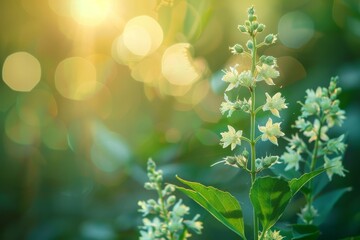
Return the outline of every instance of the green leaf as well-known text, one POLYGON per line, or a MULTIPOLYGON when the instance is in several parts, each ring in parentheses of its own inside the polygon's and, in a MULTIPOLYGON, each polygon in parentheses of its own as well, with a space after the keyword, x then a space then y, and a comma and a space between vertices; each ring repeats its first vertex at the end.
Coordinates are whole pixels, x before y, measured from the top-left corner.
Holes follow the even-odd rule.
POLYGON ((327 219, 327 215, 328 215, 335 204, 340 198, 341 196, 347 192, 351 191, 351 187, 346 187, 348 188, 343 188, 339 189, 326 193, 315 199, 313 206, 318 210, 319 216, 314 219, 314 223, 317 225, 321 224, 327 219))
POLYGON ((253 184, 250 190, 250 199, 258 216, 261 223, 263 227, 263 231, 266 231, 272 227, 276 223, 283 213, 292 196, 290 188, 288 182, 284 180, 278 178, 270 177, 263 177, 261 178, 257 178, 253 184))
POLYGON ((326 170, 327 169, 320 169, 312 172, 303 174, 301 177, 292 179, 289 183, 290 188, 293 196, 310 180, 320 174, 326 170))
POLYGON ((210 186, 205 186, 199 183, 187 181, 177 176, 177 179, 192 189, 188 189, 181 187, 176 187, 181 191, 200 205, 211 214, 218 220, 230 229, 239 235, 244 239, 246 239, 244 231, 244 224, 242 211, 239 202, 230 193, 222 191, 210 186))
POLYGON ((293 236, 292 240, 316 240, 320 234, 320 232, 317 226, 313 225, 297 224, 293 225, 292 226, 293 232, 293 236))

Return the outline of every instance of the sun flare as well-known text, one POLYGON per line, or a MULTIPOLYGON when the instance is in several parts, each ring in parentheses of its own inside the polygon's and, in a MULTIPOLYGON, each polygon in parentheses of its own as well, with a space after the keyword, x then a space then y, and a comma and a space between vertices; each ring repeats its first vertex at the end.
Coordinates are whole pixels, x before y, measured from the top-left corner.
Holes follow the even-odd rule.
POLYGON ((71 6, 71 13, 73 17, 79 24, 89 26, 97 26, 104 22, 105 19, 107 18, 111 11, 113 5, 113 1, 111 0, 73 0, 71 6))

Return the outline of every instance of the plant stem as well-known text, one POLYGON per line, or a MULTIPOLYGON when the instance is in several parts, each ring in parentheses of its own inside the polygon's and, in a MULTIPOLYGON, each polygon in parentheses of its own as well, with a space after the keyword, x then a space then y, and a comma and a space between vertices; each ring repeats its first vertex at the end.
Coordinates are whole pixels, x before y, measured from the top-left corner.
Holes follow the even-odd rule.
MULTIPOLYGON (((319 130, 318 128, 317 137, 315 141, 311 162, 310 168, 310 172, 314 171, 316 167, 317 158, 319 145, 320 138, 322 125, 322 121, 320 121, 319 130)), ((309 189, 310 189, 309 193, 307 197, 307 203, 309 207, 309 209, 311 209, 313 198, 313 183, 311 179, 309 182, 309 189)))
MULTIPOLYGON (((163 217, 166 223, 166 225, 169 225, 170 221, 169 219, 168 212, 165 206, 164 197, 162 193, 162 190, 161 183, 158 183, 157 186, 157 191, 159 198, 161 207, 161 211, 163 215, 163 217)), ((170 236, 170 240, 175 240, 175 239, 172 233, 170 232, 169 231, 170 236)))
MULTIPOLYGON (((253 88, 252 86, 250 89, 251 99, 251 113, 250 111, 251 118, 250 122, 251 121, 250 125, 251 127, 250 134, 251 156, 251 186, 253 185, 256 178, 256 167, 255 162, 256 156, 256 152, 255 143, 256 145, 255 137, 256 139, 255 133, 256 113, 255 104, 256 106, 255 99, 255 83, 253 88)), ((255 36, 252 36, 252 39, 254 48, 252 52, 252 61, 251 72, 255 82, 255 77, 254 79, 255 74, 256 62, 256 55, 257 49, 256 44, 256 40, 255 36)), ((253 214, 254 240, 258 240, 259 223, 255 210, 254 206, 253 209, 253 214)))

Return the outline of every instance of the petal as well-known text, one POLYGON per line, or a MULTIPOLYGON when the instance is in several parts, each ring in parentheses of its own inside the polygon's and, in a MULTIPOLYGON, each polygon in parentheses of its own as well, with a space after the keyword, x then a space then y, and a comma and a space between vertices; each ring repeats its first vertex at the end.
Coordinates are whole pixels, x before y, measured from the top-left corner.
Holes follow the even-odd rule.
POLYGON ((259 131, 264 133, 266 131, 266 127, 264 126, 259 126, 258 124, 258 127, 259 131))
POLYGON ((269 110, 273 113, 272 114, 280 118, 279 111, 276 109, 271 109, 269 110))
POLYGON ((268 138, 273 144, 278 145, 278 142, 276 137, 274 136, 270 136, 272 137, 268 137, 268 138))
POLYGON ((271 78, 266 78, 264 79, 267 84, 270 85, 275 85, 275 84, 271 78))

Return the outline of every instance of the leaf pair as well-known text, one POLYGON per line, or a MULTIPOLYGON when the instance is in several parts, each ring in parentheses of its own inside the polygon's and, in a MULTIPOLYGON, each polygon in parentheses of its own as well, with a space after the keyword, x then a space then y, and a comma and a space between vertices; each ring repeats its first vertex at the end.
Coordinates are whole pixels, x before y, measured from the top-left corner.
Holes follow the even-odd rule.
MULTIPOLYGON (((266 176, 268 177, 257 178, 250 189, 250 198, 256 213, 263 227, 263 232, 268 230, 278 221, 292 197, 310 180, 326 170, 321 169, 303 175, 299 178, 288 181, 282 179, 266 176)), ((180 181, 192 189, 188 189, 181 187, 176 187, 200 205, 222 223, 244 239, 246 239, 244 231, 244 221, 241 206, 234 196, 227 192, 222 191, 210 186, 208 187, 199 183, 187 181, 178 177, 177 177, 180 181)))

